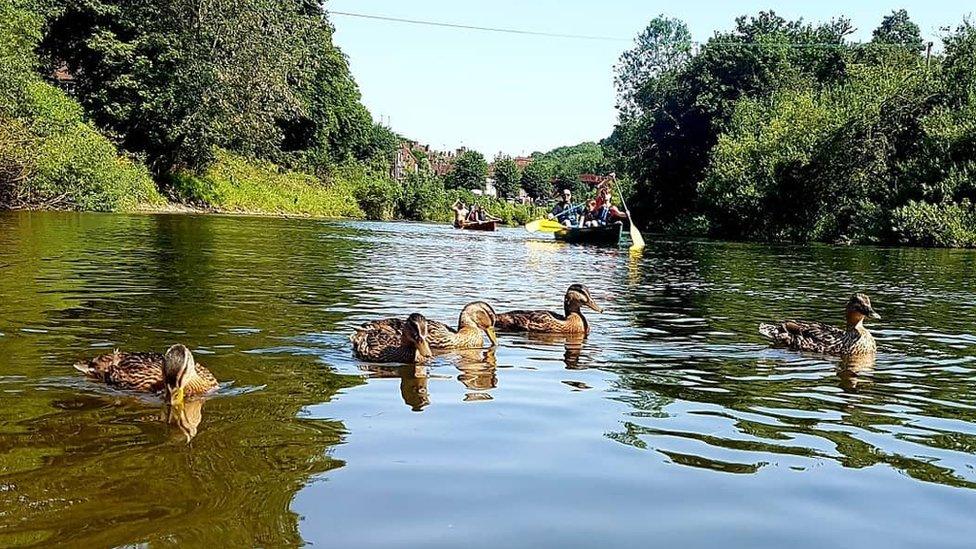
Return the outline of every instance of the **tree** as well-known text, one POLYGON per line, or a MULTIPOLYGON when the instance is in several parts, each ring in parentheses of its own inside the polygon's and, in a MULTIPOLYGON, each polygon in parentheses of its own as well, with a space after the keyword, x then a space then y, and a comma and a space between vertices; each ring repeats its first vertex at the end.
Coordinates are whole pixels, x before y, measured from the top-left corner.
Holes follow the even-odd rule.
POLYGON ((923 43, 919 26, 910 19, 908 12, 904 9, 899 9, 884 17, 879 27, 872 32, 872 42, 878 44, 901 45, 913 51, 922 51, 923 43))
POLYGON ((531 163, 523 170, 521 178, 521 186, 526 192, 530 196, 536 199, 542 199, 549 198, 552 194, 552 168, 547 162, 535 160, 531 163))
POLYGON ((682 21, 661 15, 651 20, 647 26, 636 38, 635 46, 621 55, 614 69, 615 74, 614 81, 617 92, 617 107, 623 119, 639 114, 640 106, 637 97, 648 82, 680 69, 691 58, 692 48, 691 34, 686 24, 682 21))
POLYGON ((465 151, 458 156, 451 171, 447 176, 447 187, 454 189, 472 189, 483 188, 487 174, 488 166, 487 162, 482 154, 476 151, 465 151))
POLYGON ((52 66, 66 65, 75 78, 75 94, 93 120, 130 151, 145 154, 157 174, 181 167, 200 168, 211 162, 216 147, 277 162, 318 166, 372 154, 375 135, 371 118, 362 103, 344 57, 332 43, 332 29, 318 2, 307 0, 209 0, 203 8, 197 0, 66 0, 52 14, 41 50, 44 58, 52 60, 52 66))
POLYGON ((495 161, 494 168, 494 173, 495 185, 500 197, 505 198, 513 198, 517 196, 521 181, 521 175, 515 161, 508 157, 504 157, 495 161))

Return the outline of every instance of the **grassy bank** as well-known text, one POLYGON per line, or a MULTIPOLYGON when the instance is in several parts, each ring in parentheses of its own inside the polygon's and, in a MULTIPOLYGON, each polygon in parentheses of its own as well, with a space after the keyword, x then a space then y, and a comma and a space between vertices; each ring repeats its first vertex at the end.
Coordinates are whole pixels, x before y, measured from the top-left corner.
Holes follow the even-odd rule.
POLYGON ((170 198, 176 202, 217 211, 305 215, 338 218, 364 218, 365 214, 356 199, 356 189, 366 184, 365 175, 348 170, 326 182, 311 175, 282 169, 271 163, 251 160, 225 151, 217 151, 215 163, 201 173, 179 172, 171 176, 163 186, 170 198))

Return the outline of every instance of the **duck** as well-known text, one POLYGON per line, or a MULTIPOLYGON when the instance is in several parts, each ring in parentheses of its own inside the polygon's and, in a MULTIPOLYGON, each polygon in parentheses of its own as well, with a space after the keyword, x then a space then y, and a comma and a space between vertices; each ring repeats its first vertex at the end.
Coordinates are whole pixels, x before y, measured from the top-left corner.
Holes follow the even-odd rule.
POLYGON ((148 352, 121 352, 116 349, 113 353, 97 356, 89 361, 76 363, 74 367, 91 379, 122 389, 147 393, 162 393, 164 400, 171 405, 182 405, 185 397, 201 395, 214 391, 218 386, 218 382, 211 372, 196 362, 190 350, 182 344, 174 344, 163 354, 148 352))
POLYGON ((499 314, 494 325, 498 330, 556 334, 589 334, 590 328, 586 319, 581 312, 581 306, 585 306, 601 314, 604 310, 594 302, 587 287, 581 284, 573 284, 567 289, 564 299, 564 314, 541 310, 517 310, 499 314))
POLYGON ((390 324, 378 323, 374 326, 366 325, 358 329, 350 336, 354 355, 361 360, 379 363, 393 363, 412 364, 426 362, 432 355, 428 339, 429 335, 428 322, 422 314, 413 313, 403 323, 401 331, 395 330, 390 324))
POLYGON ((776 346, 784 347, 798 351, 805 351, 844 357, 875 354, 877 347, 875 339, 863 324, 865 319, 881 320, 881 316, 873 308, 869 297, 862 293, 854 293, 846 304, 846 326, 844 330, 820 322, 789 320, 772 323, 760 323, 759 332, 776 346))
MULTIPOLYGON (((433 349, 441 350, 458 349, 479 349, 483 347, 483 334, 487 336, 492 346, 497 345, 497 338, 494 327, 497 316, 493 308, 487 303, 483 301, 476 301, 467 304, 459 314, 458 325, 456 330, 442 323, 431 320, 427 321, 429 346, 433 349)), ((362 325, 360 329, 371 330, 383 328, 399 333, 403 332, 404 320, 397 318, 390 318, 368 322, 362 325)))

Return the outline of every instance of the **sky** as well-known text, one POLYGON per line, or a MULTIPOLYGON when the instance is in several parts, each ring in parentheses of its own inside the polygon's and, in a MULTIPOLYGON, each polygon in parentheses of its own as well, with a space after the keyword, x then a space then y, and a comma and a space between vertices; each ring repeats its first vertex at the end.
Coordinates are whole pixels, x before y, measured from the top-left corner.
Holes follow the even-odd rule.
POLYGON ((657 0, 414 0, 409 2, 386 0, 327 0, 326 10, 459 24, 617 38, 602 41, 504 34, 369 20, 334 14, 330 16, 336 29, 335 42, 349 58, 351 71, 374 118, 402 135, 445 151, 466 145, 492 158, 497 154, 520 155, 603 138, 611 133, 616 117, 612 66, 650 19, 660 14, 685 20, 695 41, 704 41, 716 31, 732 29, 736 16, 772 9, 782 16, 818 23, 842 15, 850 18, 857 29, 854 40, 867 40, 884 15, 895 9, 906 8, 925 38, 939 43, 942 27, 955 26, 976 9, 976 4, 957 0, 756 1, 686 0, 680 2, 657 0))

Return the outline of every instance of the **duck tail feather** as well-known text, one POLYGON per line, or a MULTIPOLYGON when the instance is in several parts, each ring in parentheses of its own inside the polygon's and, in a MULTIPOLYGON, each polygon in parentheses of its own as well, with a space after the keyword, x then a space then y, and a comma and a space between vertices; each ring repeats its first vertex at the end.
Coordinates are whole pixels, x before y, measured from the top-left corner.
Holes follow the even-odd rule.
POLYGON ((761 323, 759 326, 759 333, 766 338, 773 341, 777 341, 779 339, 778 335, 779 331, 779 326, 774 324, 766 323, 761 323))

